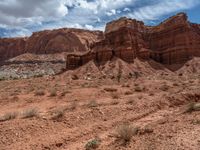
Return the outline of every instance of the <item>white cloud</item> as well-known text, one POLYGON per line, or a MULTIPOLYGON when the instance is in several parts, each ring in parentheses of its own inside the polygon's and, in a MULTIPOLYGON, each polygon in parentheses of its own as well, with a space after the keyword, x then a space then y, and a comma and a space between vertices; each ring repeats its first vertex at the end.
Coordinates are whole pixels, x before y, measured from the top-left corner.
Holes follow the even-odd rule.
POLYGON ((111 16, 116 14, 116 11, 117 10, 113 9, 106 13, 107 14, 107 16, 111 16))
POLYGON ((144 21, 147 20, 157 20, 160 16, 171 13, 177 11, 185 9, 188 9, 195 6, 200 3, 200 1, 196 0, 187 0, 189 1, 178 0, 170 1, 164 0, 154 5, 146 6, 140 8, 128 14, 129 17, 144 21))
POLYGON ((145 21, 153 21, 158 19, 162 16, 176 11, 180 11, 184 9, 188 9, 200 4, 200 0, 156 0, 154 3, 150 3, 155 0, 90 0, 0 0, 0 27, 8 29, 17 29, 17 35, 22 35, 31 33, 33 31, 48 29, 67 27, 92 29, 99 29, 103 30, 106 22, 107 22, 122 16, 126 16, 140 20, 145 21))

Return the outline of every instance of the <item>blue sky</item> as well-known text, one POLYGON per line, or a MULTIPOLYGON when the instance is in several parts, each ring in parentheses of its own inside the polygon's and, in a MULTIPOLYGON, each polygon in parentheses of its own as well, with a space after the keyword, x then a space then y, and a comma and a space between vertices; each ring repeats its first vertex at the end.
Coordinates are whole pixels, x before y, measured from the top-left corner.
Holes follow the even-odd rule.
POLYGON ((73 28, 81 28, 93 30, 104 30, 106 23, 114 19, 124 16, 135 19, 143 21, 148 25, 155 25, 162 21, 168 17, 175 14, 179 12, 186 12, 188 15, 190 21, 196 23, 200 23, 200 0, 0 0, 0 37, 5 37, 28 36, 33 32, 48 29, 53 29, 66 27, 73 28))

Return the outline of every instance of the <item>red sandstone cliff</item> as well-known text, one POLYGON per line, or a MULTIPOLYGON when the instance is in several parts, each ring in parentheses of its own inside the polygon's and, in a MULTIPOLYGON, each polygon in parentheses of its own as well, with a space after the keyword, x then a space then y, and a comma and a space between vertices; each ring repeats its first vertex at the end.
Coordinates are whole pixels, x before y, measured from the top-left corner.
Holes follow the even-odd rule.
POLYGON ((101 40, 103 36, 102 32, 98 31, 92 31, 77 29, 59 29, 57 30, 48 31, 44 31, 33 33, 33 34, 27 41, 26 47, 26 51, 31 53, 46 54, 64 52, 84 52, 90 50, 90 46, 95 42, 101 40))
POLYGON ((156 27, 152 27, 147 33, 147 42, 149 42, 149 47, 152 51, 151 54, 151 58, 161 63, 168 64, 180 63, 186 61, 192 57, 196 56, 200 56, 200 30, 199 25, 195 25, 191 23, 187 20, 187 16, 183 13, 180 13, 168 19, 157 26, 156 27))
POLYGON ((53 30, 49 30, 38 32, 33 33, 33 35, 29 37, 25 38, 6 38, 0 39, 0 61, 2 61, 19 55, 24 53, 45 54, 51 54, 63 52, 82 52, 89 51, 91 46, 91 45, 100 40, 103 38, 103 33, 100 31, 92 31, 77 29, 69 29, 65 28, 63 29, 53 30))
POLYGON ((76 29, 61 29, 50 31, 35 32, 30 38, 8 39, 0 39, 0 60, 10 58, 25 52, 40 54, 48 54, 64 52, 84 52, 84 54, 79 55, 75 53, 67 56, 67 68, 72 69, 80 66, 91 60, 94 60, 98 63, 103 63, 115 57, 120 58, 127 62, 133 62, 136 57, 147 59, 152 59, 163 64, 169 64, 182 63, 193 57, 200 56, 200 25, 191 23, 187 19, 187 15, 183 13, 179 13, 156 26, 151 27, 145 26, 143 22, 133 19, 129 19, 125 17, 118 19, 107 24, 104 34, 99 31, 91 31, 76 29))
POLYGON ((0 62, 9 58, 11 58, 21 54, 25 53, 25 49, 27 38, 2 38, 4 39, 0 39, 0 62))

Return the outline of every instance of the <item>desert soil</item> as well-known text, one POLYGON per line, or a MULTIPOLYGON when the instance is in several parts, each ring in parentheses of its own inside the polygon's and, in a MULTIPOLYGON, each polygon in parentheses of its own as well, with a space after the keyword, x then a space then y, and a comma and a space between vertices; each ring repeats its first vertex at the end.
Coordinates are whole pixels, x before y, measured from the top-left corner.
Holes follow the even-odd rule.
MULTIPOLYGON (((86 75, 83 70, 79 69, 73 72, 79 76, 76 78, 72 77, 69 72, 64 73, 53 77, 48 76, 28 79, 0 81, 0 114, 1 118, 0 127, 0 150, 84 150, 88 141, 95 139, 99 140, 98 150, 189 150, 200 150, 200 111, 192 111, 188 113, 185 111, 192 102, 196 103, 200 102, 200 74, 190 73, 191 74, 165 73, 147 74, 134 78, 123 78, 116 80, 111 77, 94 77, 90 74, 88 78, 80 78, 78 77, 86 75), (117 130, 119 126, 127 123, 133 127, 139 130, 130 140, 128 143, 124 144, 117 137, 117 130), (33 116, 23 117, 31 110, 35 110, 33 116), (5 119, 5 115, 14 114, 14 117, 5 119)), ((96 72, 97 76, 100 75, 96 72)))

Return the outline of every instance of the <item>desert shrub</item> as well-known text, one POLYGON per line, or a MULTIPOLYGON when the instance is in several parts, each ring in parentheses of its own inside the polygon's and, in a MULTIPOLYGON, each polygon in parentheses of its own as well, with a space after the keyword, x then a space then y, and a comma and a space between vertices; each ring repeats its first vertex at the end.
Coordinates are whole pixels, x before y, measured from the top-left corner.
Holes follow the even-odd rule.
POLYGON ((90 150, 97 149, 98 148, 100 144, 100 140, 98 139, 94 139, 92 140, 87 142, 86 146, 85 144, 85 148, 86 150, 90 150))
POLYGON ((200 120, 193 120, 191 123, 195 125, 200 125, 200 120))
POLYGON ((74 101, 70 103, 69 110, 75 110, 76 109, 78 104, 76 103, 78 102, 74 101))
POLYGON ((175 82, 174 84, 173 82, 173 86, 179 86, 179 84, 175 82))
POLYGON ((111 103, 111 105, 118 105, 119 103, 119 101, 117 100, 112 100, 111 103))
POLYGON ((190 113, 194 111, 200 111, 200 103, 191 103, 187 105, 184 111, 184 113, 190 113))
POLYGON ((5 114, 1 117, 0 116, 0 121, 5 121, 9 120, 14 119, 17 117, 18 113, 16 112, 9 112, 5 114))
POLYGON ((88 107, 92 108, 93 107, 97 107, 98 105, 98 104, 96 100, 91 100, 90 102, 89 100, 88 107))
POLYGON ((6 80, 6 78, 1 76, 0 79, 0 81, 6 80))
POLYGON ((127 91, 123 94, 128 95, 132 95, 134 93, 131 91, 127 91))
POLYGON ((28 118, 37 117, 39 113, 37 108, 29 108, 25 110, 22 112, 22 118, 28 118))
POLYGON ((155 95, 152 91, 151 93, 150 91, 149 96, 154 96, 155 95))
POLYGON ((67 94, 71 92, 70 91, 66 91, 68 90, 61 92, 60 96, 63 97, 67 94))
POLYGON ((164 91, 168 91, 169 87, 169 86, 165 84, 161 86, 160 89, 160 90, 164 91))
POLYGON ((137 134, 139 129, 136 127, 131 126, 131 125, 127 123, 125 124, 124 124, 118 127, 117 130, 117 138, 123 142, 123 144, 128 144, 126 143, 130 142, 131 138, 135 135, 137 134))
POLYGON ((54 114, 52 118, 54 120, 56 120, 63 117, 65 112, 65 109, 61 108, 56 110, 52 113, 54 114))
POLYGON ((57 92, 56 89, 51 89, 49 93, 51 94, 48 96, 53 97, 57 96, 57 92))
POLYGON ((110 92, 116 92, 118 90, 115 88, 104 88, 105 91, 110 92))
POLYGON ((130 97, 127 101, 127 104, 133 104, 135 101, 131 98, 130 97))
POLYGON ((119 93, 115 92, 111 93, 112 98, 115 99, 119 99, 120 98, 119 93))
POLYGON ((35 92, 35 96, 41 96, 45 95, 45 91, 41 89, 40 90, 36 90, 35 92))
POLYGON ((80 78, 78 76, 74 74, 74 75, 71 76, 72 80, 78 80, 80 78))
POLYGON ((136 92, 142 92, 143 90, 140 86, 136 86, 135 89, 136 92))

